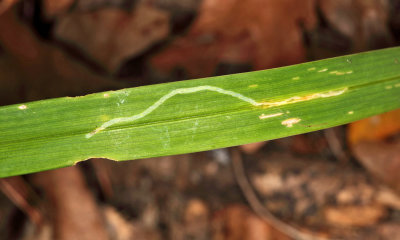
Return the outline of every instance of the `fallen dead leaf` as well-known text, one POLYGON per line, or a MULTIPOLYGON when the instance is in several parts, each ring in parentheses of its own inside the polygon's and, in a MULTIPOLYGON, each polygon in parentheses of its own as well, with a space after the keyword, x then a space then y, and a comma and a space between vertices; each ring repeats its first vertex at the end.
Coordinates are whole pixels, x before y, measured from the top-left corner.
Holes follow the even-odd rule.
POLYGON ((356 51, 362 51, 368 49, 372 49, 386 47, 393 44, 393 40, 387 23, 389 16, 389 0, 354 0, 350 1, 346 0, 319 0, 319 5, 324 16, 333 27, 340 32, 353 40, 353 49, 356 51))
POLYGON ((391 224, 386 224, 379 226, 378 231, 381 235, 382 237, 381 239, 400 240, 400 225, 398 224, 393 223, 391 224))
POLYGON ((154 8, 147 4, 139 4, 130 12, 117 8, 102 8, 98 10, 86 12, 73 12, 62 17, 55 26, 55 36, 62 41, 66 42, 78 48, 112 73, 116 72, 124 61, 131 57, 141 53, 169 35, 169 15, 164 11, 154 8))
POLYGON ((306 134, 300 134, 302 135, 298 135, 290 137, 291 141, 292 139, 291 149, 294 153, 303 154, 311 154, 320 153, 324 151, 327 147, 327 143, 325 139, 321 136, 306 134))
POLYGON ((24 228, 24 232, 22 234, 21 240, 52 240, 54 239, 53 234, 53 230, 51 225, 48 221, 44 221, 39 228, 38 226, 37 226, 33 224, 27 223, 24 228))
POLYGON ((110 206, 106 206, 103 208, 103 212, 109 232, 110 239, 115 240, 129 240, 133 239, 144 240, 157 240, 161 239, 160 234, 156 231, 152 229, 147 228, 138 222, 129 221, 122 216, 120 212, 119 212, 114 208, 110 206))
POLYGON ((81 11, 90 11, 96 9, 110 7, 123 7, 128 8, 132 6, 136 2, 129 0, 77 0, 76 7, 78 9, 81 11))
POLYGON ((184 223, 185 223, 184 227, 187 235, 191 236, 195 236, 200 239, 207 239, 208 237, 209 223, 210 219, 209 218, 210 212, 209 208, 203 200, 197 199, 191 199, 187 204, 184 214, 184 223))
POLYGON ((355 2, 357 1, 339 0, 320 0, 319 5, 324 15, 323 15, 333 27, 343 34, 353 39, 355 37, 357 29, 357 18, 359 15, 360 9, 354 8, 355 2))
POLYGON ((246 144, 239 146, 242 151, 248 154, 253 154, 255 153, 263 147, 267 142, 268 141, 264 141, 262 142, 258 142, 254 143, 246 144))
POLYGON ((383 186, 376 197, 376 201, 383 205, 385 205, 397 210, 400 210, 400 196, 395 192, 393 190, 383 186))
POLYGON ((348 206, 332 207, 328 207, 324 209, 324 215, 328 223, 335 226, 353 227, 355 226, 359 227, 364 226, 370 226, 377 223, 381 219, 386 216, 387 212, 385 208, 381 206, 377 205, 368 205, 364 206, 348 206))
POLYGON ((19 0, 4 0, 0 2, 0 15, 2 14, 6 11, 18 1, 19 0))
POLYGON ((0 101, 2 105, 6 105, 13 104, 20 101, 21 95, 19 97, 22 85, 21 79, 21 75, 18 68, 12 62, 10 58, 4 54, 0 58, 0 74, 1 72, 0 85, 2 86, 0 89, 0 101))
POLYGON ((134 229, 133 225, 122 216, 117 210, 110 206, 107 206, 103 208, 103 213, 105 217, 106 223, 107 224, 109 229, 110 229, 109 234, 110 235, 112 239, 125 240, 133 239, 132 238, 134 233, 134 229))
POLYGON ((222 62, 239 63, 251 63, 256 70, 297 63, 305 61, 305 51, 303 46, 301 24, 308 28, 312 28, 316 21, 314 9, 314 0, 299 1, 293 0, 251 0, 247 1, 233 0, 224 0, 220 1, 210 0, 204 0, 200 8, 200 13, 187 35, 176 40, 164 51, 152 59, 153 66, 167 73, 177 67, 184 67, 191 77, 209 76, 213 74, 218 63, 222 62))
POLYGON ((394 142, 387 143, 385 142, 363 142, 359 143, 353 147, 353 151, 355 155, 365 168, 374 175, 385 182, 385 183, 399 191, 400 191, 400 174, 399 176, 400 168, 400 139, 398 139, 394 142))
POLYGON ((186 222, 197 222, 199 218, 200 219, 207 219, 209 215, 209 210, 205 202, 199 199, 191 199, 187 204, 186 210, 185 211, 185 215, 184 217, 186 222))
POLYGON ((377 141, 382 140, 386 138, 399 132, 400 130, 400 109, 378 115, 358 121, 349 124, 347 134, 347 138, 351 146, 354 146, 359 143, 363 141, 377 141))
POLYGON ((289 240, 290 238, 285 235, 274 229, 247 208, 243 206, 239 205, 233 205, 220 211, 218 211, 212 221, 213 230, 213 240, 239 240, 243 239, 250 240, 271 240, 275 239, 284 240, 289 240))
POLYGON ((348 128, 347 137, 353 153, 357 160, 370 172, 375 176, 397 190, 400 190, 400 177, 398 173, 400 170, 400 140, 396 139, 391 142, 384 142, 383 140, 400 132, 400 109, 351 123, 348 128))
POLYGON ((72 96, 112 88, 120 88, 125 86, 106 77, 100 76, 92 71, 84 65, 59 48, 46 42, 41 41, 32 31, 29 26, 23 23, 18 17, 16 9, 11 9, 0 16, 0 42, 9 63, 18 74, 16 77, 18 81, 17 87, 19 95, 19 101, 30 101, 63 96, 67 95, 72 96))
POLYGON ((60 240, 80 239, 82 240, 91 239, 106 240, 108 237, 103 219, 97 204, 86 184, 82 173, 79 168, 75 167, 66 168, 42 172, 35 174, 35 181, 44 191, 49 202, 47 210, 51 217, 54 231, 54 238, 60 240))
MULTIPOLYGON (((268 209, 277 217, 291 220, 302 226, 313 226, 316 228, 323 228, 328 227, 325 215, 324 216, 325 209, 338 209, 345 215, 346 211, 341 209, 361 209, 365 206, 378 206, 379 211, 387 212, 392 209, 396 210, 400 205, 400 199, 395 192, 383 186, 380 182, 375 179, 371 179, 362 169, 357 168, 340 166, 331 162, 316 159, 312 160, 304 158, 295 157, 288 154, 273 154, 269 153, 265 158, 260 158, 264 171, 259 170, 248 173, 254 187, 268 209)), ((337 228, 330 226, 331 230, 343 232, 337 228)), ((354 227, 358 224, 363 224, 355 222, 354 227)), ((348 221, 352 221, 352 215, 348 221)), ((358 214, 354 214, 355 219, 358 214)))
POLYGON ((55 17, 58 15, 63 13, 67 11, 75 1, 76 0, 55 0, 57 1, 51 0, 43 0, 42 3, 44 10, 44 14, 46 18, 50 19, 55 17))

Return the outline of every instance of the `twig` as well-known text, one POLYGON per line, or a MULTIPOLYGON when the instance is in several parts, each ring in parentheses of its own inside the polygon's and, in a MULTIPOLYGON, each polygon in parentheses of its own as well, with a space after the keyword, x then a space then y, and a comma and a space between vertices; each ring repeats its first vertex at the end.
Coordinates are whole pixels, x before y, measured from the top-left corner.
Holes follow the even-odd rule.
POLYGON ((34 206, 27 199, 33 195, 31 194, 35 194, 28 184, 24 181, 22 177, 18 176, 14 176, 16 177, 12 177, 0 179, 0 191, 2 191, 17 207, 23 211, 36 226, 40 226, 43 221, 43 214, 34 206))
POLYGON ((328 240, 325 238, 314 236, 304 233, 297 229, 285 223, 277 218, 266 208, 265 208, 256 195, 249 181, 246 176, 243 166, 242 159, 240 153, 236 148, 232 148, 232 163, 234 175, 237 181, 239 186, 243 193, 250 206, 257 215, 273 227, 278 230, 285 234, 294 239, 303 240, 328 240))
POLYGON ((110 173, 110 167, 109 169, 104 161, 108 161, 110 160, 100 159, 92 159, 91 162, 94 168, 94 171, 96 176, 102 192, 105 196, 107 199, 111 199, 113 197, 114 193, 111 180, 110 173))
POLYGON ((349 156, 344 152, 343 147, 335 131, 335 128, 331 128, 324 130, 324 134, 330 148, 333 154, 337 159, 340 163, 348 163, 349 161, 349 156))

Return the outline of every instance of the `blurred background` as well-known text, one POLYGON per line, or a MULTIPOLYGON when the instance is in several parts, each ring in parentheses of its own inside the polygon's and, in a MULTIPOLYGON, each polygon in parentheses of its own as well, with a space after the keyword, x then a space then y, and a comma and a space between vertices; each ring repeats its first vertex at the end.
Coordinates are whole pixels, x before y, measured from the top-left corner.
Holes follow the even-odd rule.
MULTIPOLYGON (((325 239, 400 239, 400 109, 347 125, 321 131, 265 142, 206 152, 117 163, 103 159, 92 159, 73 167, 14 177, 0 179, 0 239, 46 240, 51 239, 113 240, 138 239, 216 240, 233 239, 267 240, 274 239, 312 239, 316 236, 325 239)), ((400 0, 126 0, 0 0, 0 105, 65 96, 75 96, 100 91, 271 68, 369 50, 400 45, 400 0)))

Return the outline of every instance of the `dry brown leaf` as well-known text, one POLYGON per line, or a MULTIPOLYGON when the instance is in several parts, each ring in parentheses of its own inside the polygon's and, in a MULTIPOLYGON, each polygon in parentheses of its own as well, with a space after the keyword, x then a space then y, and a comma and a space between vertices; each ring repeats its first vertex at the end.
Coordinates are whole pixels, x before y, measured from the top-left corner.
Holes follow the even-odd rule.
POLYGON ((35 175, 35 182, 42 187, 50 204, 48 210, 51 217, 54 230, 55 239, 62 240, 79 239, 84 240, 88 239, 106 240, 108 237, 100 210, 97 205, 93 196, 87 186, 83 175, 77 166, 42 172, 35 175))
POLYGON ((236 0, 205 0, 200 8, 200 14, 187 35, 174 41, 167 49, 155 57, 152 61, 157 68, 167 72, 177 67, 184 67, 192 77, 209 76, 213 74, 218 63, 222 62, 245 63, 251 63, 256 70, 297 63, 305 60, 305 52, 302 41, 301 22, 308 28, 312 28, 315 23, 314 0, 299 1, 295 0, 250 0, 246 1, 236 0))
POLYGON ((385 208, 379 205, 368 205, 364 206, 348 206, 332 207, 328 207, 324 209, 324 214, 327 222, 332 225, 337 226, 351 227, 358 226, 356 227, 366 226, 370 226, 375 224, 381 219, 386 216, 387 212, 385 208))
POLYGON ((400 240, 400 225, 397 223, 391 223, 393 224, 387 223, 389 224, 386 224, 379 226, 378 231, 382 237, 381 238, 381 239, 400 240))
POLYGON ((400 170, 400 140, 396 140, 393 142, 384 142, 383 139, 396 134, 400 132, 400 109, 394 111, 375 116, 349 124, 347 135, 348 141, 351 147, 352 151, 356 158, 367 170, 390 186, 400 191, 400 175, 398 174, 400 170))
POLYGON ((203 201, 199 199, 191 199, 187 204, 184 215, 185 222, 189 223, 192 222, 196 222, 200 219, 203 220, 208 218, 209 214, 209 209, 204 201, 203 201))
POLYGON ((22 84, 21 81, 21 75, 18 68, 12 62, 8 56, 2 55, 0 58, 0 71, 1 75, 0 80, 0 85, 2 86, 0 89, 0 101, 2 105, 6 105, 13 104, 20 101, 20 93, 22 84))
POLYGON ((400 168, 400 138, 397 141, 389 143, 381 142, 363 142, 359 143, 353 147, 353 151, 356 157, 367 170, 383 181, 390 186, 400 191, 400 174, 399 176, 400 168))
POLYGON ((43 0, 42 2, 44 10, 44 13, 45 17, 49 18, 53 18, 60 14, 64 13, 67 9, 68 10, 75 1, 76 0, 43 0))
POLYGON ((103 8, 108 7, 123 7, 128 8, 135 4, 135 1, 129 0, 77 0, 76 7, 78 9, 84 11, 89 11, 95 9, 103 8))
POLYGON ((103 207, 103 213, 106 220, 107 225, 109 232, 110 239, 115 240, 129 240, 133 239, 144 240, 157 240, 161 239, 160 234, 153 229, 149 229, 144 226, 139 222, 129 221, 123 217, 121 213, 114 208, 110 206, 103 207))
POLYGON ((356 1, 342 0, 319 0, 319 5, 324 16, 333 27, 343 34, 353 39, 356 35, 358 19, 357 18, 361 10, 354 7, 356 1))
POLYGON ((393 42, 387 22, 389 17, 389 0, 383 0, 319 0, 319 4, 324 15, 328 22, 340 32, 353 40, 354 50, 362 51, 362 50, 380 47, 390 46, 393 42))
POLYGON ((45 98, 58 97, 68 95, 74 95, 97 91, 112 88, 122 87, 124 85, 116 83, 109 79, 96 74, 84 66, 82 63, 75 60, 69 55, 53 45, 43 42, 32 32, 30 28, 18 19, 16 11, 12 9, 0 16, 0 43, 10 63, 18 74, 19 81, 18 88, 20 95, 19 100, 31 101, 45 98))
POLYGON ((18 1, 19 0, 2 0, 0 3, 0 15, 4 13, 6 11, 18 1))
POLYGON ((368 176, 362 169, 356 168, 345 167, 326 161, 315 159, 312 160, 308 159, 290 156, 289 154, 272 154, 270 152, 266 158, 261 158, 264 171, 250 172, 249 175, 254 187, 259 195, 265 200, 265 205, 275 216, 295 221, 301 226, 327 227, 323 213, 325 208, 371 206, 377 205, 382 206, 386 209, 397 209, 400 205, 400 198, 393 192, 383 186, 377 181, 368 176))
POLYGON ((400 109, 389 112, 368 118, 349 124, 347 135, 348 140, 351 146, 354 146, 359 143, 363 141, 377 141, 382 140, 386 138, 399 132, 400 130, 400 109))
POLYGON ((209 231, 209 220, 210 210, 206 203, 200 199, 191 199, 187 204, 184 214, 184 219, 185 225, 184 227, 187 235, 191 236, 195 236, 200 239, 206 239, 209 231))
POLYGON ((246 144, 239 146, 242 151, 248 154, 253 154, 255 153, 263 147, 267 142, 268 141, 264 141, 262 142, 258 142, 254 143, 246 144))
POLYGON ((213 240, 239 240, 243 239, 250 240, 274 240, 272 239, 281 240, 289 240, 290 238, 274 229, 270 226, 264 221, 245 207, 240 205, 233 205, 218 212, 217 212, 215 216, 212 221, 212 226, 214 227, 213 236, 213 240))
POLYGON ((103 8, 95 11, 87 12, 73 12, 61 18, 55 27, 55 35, 59 39, 77 47, 111 72, 116 72, 124 61, 128 58, 141 53, 153 45, 168 36, 169 30, 169 15, 163 11, 144 4, 139 4, 132 12, 128 12, 122 9, 114 8, 103 8))
POLYGON ((376 201, 381 204, 397 210, 400 210, 400 195, 399 195, 391 189, 386 187, 382 187, 376 197, 376 201))
POLYGON ((106 221, 107 224, 110 230, 111 230, 109 234, 112 238, 113 239, 123 240, 127 240, 132 239, 134 231, 134 229, 133 225, 122 216, 117 210, 110 206, 107 206, 103 208, 103 213, 105 217, 106 221))
POLYGON ((314 154, 323 152, 327 147, 327 143, 324 137, 307 134, 300 134, 302 135, 298 135, 290 137, 291 141, 291 149, 294 153, 303 154, 314 154))

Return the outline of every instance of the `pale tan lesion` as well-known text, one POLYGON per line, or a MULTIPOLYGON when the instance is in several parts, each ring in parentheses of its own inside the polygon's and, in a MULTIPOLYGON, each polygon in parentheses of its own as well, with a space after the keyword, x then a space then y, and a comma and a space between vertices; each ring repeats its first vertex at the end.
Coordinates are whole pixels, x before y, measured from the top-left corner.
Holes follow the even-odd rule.
POLYGON ((341 72, 341 71, 334 70, 336 71, 332 71, 328 73, 330 74, 340 76, 348 74, 352 74, 353 72, 353 70, 345 71, 341 72))
POLYGON ((259 117, 261 120, 270 118, 277 117, 283 115, 283 113, 277 113, 273 114, 268 114, 270 115, 261 114, 259 117))
POLYGON ((288 119, 287 119, 281 122, 282 125, 284 125, 289 128, 293 127, 293 125, 298 123, 302 120, 299 118, 290 118, 288 119))
POLYGON ((262 102, 261 104, 266 107, 272 107, 281 106, 285 105, 290 104, 307 101, 320 98, 327 98, 331 97, 338 96, 344 93, 349 89, 347 87, 340 90, 335 90, 307 95, 303 96, 296 96, 280 101, 266 102, 262 102))
POLYGON ((28 108, 26 105, 21 105, 17 107, 19 108, 17 109, 24 110, 28 108))

